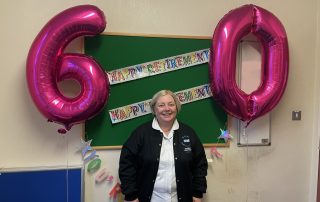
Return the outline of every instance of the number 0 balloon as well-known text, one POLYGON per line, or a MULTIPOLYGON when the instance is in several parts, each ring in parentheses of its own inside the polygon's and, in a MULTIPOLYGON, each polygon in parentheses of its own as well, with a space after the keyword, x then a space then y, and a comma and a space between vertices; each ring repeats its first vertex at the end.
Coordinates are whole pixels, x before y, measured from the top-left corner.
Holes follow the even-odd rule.
POLYGON ((285 30, 280 21, 271 13, 264 9, 254 5, 245 5, 236 9, 232 10, 223 17, 218 24, 214 32, 211 49, 209 73, 210 75, 210 84, 213 94, 214 99, 223 106, 224 109, 231 115, 249 123, 253 120, 265 114, 274 108, 282 97, 286 86, 288 74, 288 63, 289 58, 288 51, 288 44, 285 30), (253 93, 247 94, 239 89, 236 83, 236 63, 237 47, 240 39, 251 32, 257 39, 261 45, 262 55, 262 76, 260 85, 253 93))
POLYGON ((83 5, 70 8, 58 14, 47 23, 39 33, 33 42, 28 55, 26 73, 28 86, 32 99, 41 113, 51 121, 63 124, 68 131, 73 125, 86 120, 96 115, 104 107, 109 95, 109 82, 106 75, 97 62, 88 56, 81 54, 63 54, 65 48, 71 41, 77 37, 87 35, 95 35, 104 31, 106 24, 105 18, 103 12, 94 6, 88 5, 83 5), (57 83, 65 79, 73 79, 79 82, 81 89, 80 94, 74 98, 68 98, 62 95, 58 88, 57 83))

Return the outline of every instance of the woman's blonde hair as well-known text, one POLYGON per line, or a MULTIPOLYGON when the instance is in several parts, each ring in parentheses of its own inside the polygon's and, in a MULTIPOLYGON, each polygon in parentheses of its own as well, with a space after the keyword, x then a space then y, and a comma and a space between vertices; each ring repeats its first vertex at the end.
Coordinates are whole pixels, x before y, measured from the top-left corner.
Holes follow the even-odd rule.
POLYGON ((168 90, 162 90, 158 91, 158 92, 154 94, 150 103, 151 112, 154 114, 155 114, 154 110, 156 103, 160 97, 167 95, 169 95, 173 98, 177 109, 177 113, 179 113, 181 109, 181 104, 178 98, 177 97, 172 91, 168 90))

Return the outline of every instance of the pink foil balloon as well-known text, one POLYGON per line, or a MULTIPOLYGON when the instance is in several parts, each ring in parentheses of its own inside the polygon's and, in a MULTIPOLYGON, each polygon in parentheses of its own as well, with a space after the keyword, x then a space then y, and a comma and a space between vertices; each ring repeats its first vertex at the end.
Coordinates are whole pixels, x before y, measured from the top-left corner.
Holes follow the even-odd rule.
POLYGON ((253 120, 265 114, 274 108, 282 97, 287 83, 289 58, 287 36, 284 28, 279 20, 271 13, 264 9, 254 5, 245 5, 227 13, 220 21, 215 29, 212 42, 209 69, 211 89, 215 100, 218 101, 229 114, 237 118, 249 123, 253 120), (255 35, 261 45, 262 53, 262 76, 260 85, 256 90, 249 94, 242 91, 236 84, 236 65, 237 47, 240 40, 249 33, 255 35))
POLYGON ((71 41, 77 37, 87 35, 95 35, 104 31, 106 24, 105 18, 103 12, 96 7, 91 5, 83 5, 70 8, 60 13, 51 19, 43 28, 39 33, 33 42, 28 55, 26 73, 28 86, 32 99, 41 113, 51 121, 63 124, 68 131, 73 125, 84 121, 94 116, 102 110, 108 98, 110 86, 106 75, 100 66, 94 59, 82 54, 63 54, 65 48, 71 41), (73 79, 79 82, 81 89, 80 94, 74 98, 68 98, 61 94, 56 83, 65 79, 73 79))

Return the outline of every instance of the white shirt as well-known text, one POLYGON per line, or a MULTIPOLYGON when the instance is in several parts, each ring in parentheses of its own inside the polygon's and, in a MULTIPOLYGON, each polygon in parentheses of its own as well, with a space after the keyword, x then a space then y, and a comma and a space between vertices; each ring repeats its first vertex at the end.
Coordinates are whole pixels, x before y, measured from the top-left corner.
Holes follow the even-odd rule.
POLYGON ((173 140, 174 130, 177 130, 179 128, 179 124, 176 119, 168 135, 166 136, 160 127, 155 117, 152 124, 153 128, 162 132, 163 136, 160 155, 159 166, 155 183, 151 200, 151 202, 177 202, 176 178, 175 173, 174 157, 173 144, 173 140))

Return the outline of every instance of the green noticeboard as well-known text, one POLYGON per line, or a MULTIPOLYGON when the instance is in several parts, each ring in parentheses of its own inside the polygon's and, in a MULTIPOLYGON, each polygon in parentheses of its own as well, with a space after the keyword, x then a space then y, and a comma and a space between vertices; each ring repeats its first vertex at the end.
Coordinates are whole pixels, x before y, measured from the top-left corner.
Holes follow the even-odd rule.
MULTIPOLYGON (((108 111, 112 109, 151 99, 154 93, 163 89, 168 89, 175 92, 191 88, 209 83, 208 63, 198 65, 127 82, 111 85, 109 99, 105 107, 101 113, 92 119, 86 121, 84 138, 87 140, 93 139, 91 145, 98 149, 107 149, 120 148, 134 129, 139 125, 153 119, 152 114, 145 115, 118 123, 112 123, 108 111)), ((104 68, 106 72, 117 69, 183 54, 209 48, 211 44, 211 38, 203 37, 190 37, 147 35, 148 36, 128 35, 124 35, 112 33, 108 33, 93 37, 85 37, 85 41, 84 45, 86 54, 92 56, 104 68)), ((220 129, 227 129, 227 113, 210 97, 205 99, 182 105, 182 109, 178 116, 178 120, 187 124, 193 128, 197 133, 204 146, 224 146, 229 145, 222 139, 217 139, 220 135, 220 129)))

